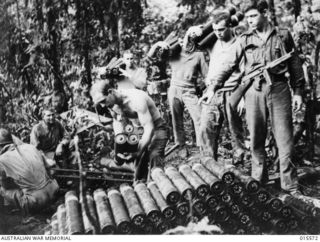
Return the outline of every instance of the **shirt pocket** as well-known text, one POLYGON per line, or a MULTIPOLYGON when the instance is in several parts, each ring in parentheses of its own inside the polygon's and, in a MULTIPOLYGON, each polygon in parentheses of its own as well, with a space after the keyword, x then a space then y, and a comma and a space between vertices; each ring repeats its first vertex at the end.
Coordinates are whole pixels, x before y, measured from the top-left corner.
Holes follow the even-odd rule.
POLYGON ((250 65, 248 66, 253 65, 259 63, 260 63, 259 59, 263 57, 262 56, 260 52, 260 48, 257 45, 253 44, 249 44, 244 47, 246 62, 250 65))

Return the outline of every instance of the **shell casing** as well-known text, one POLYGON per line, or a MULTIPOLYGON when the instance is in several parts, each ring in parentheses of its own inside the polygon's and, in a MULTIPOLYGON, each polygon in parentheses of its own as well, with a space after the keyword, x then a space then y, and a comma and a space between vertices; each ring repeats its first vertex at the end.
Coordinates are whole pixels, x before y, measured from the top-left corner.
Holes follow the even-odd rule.
POLYGON ((108 197, 105 191, 101 189, 96 189, 98 190, 95 190, 93 195, 94 197, 97 212, 101 231, 102 234, 114 234, 116 230, 116 228, 113 216, 108 198, 108 197))
POLYGON ((147 187, 144 183, 138 183, 134 188, 135 191, 143 208, 145 213, 150 221, 154 223, 158 221, 161 217, 162 215, 160 210, 147 187))
POLYGON ((155 182, 149 182, 147 186, 154 200, 159 208, 165 219, 172 220, 175 218, 175 210, 173 206, 168 205, 168 204, 159 190, 155 182))
POLYGON ((220 194, 223 192, 224 188, 224 183, 216 176, 212 173, 205 167, 201 164, 199 163, 197 163, 193 165, 192 169, 210 186, 210 191, 215 194, 220 194))
POLYGON ((179 171, 191 185, 196 192, 197 197, 202 198, 206 197, 208 195, 209 191, 209 187, 207 183, 194 171, 192 170, 190 166, 186 165, 182 165, 179 167, 179 171))
POLYGON ((84 228, 82 216, 80 208, 80 204, 77 196, 75 191, 70 191, 65 194, 65 200, 66 214, 67 222, 68 234, 74 235, 77 234, 83 234, 84 232, 84 228))
POLYGON ((119 191, 115 189, 110 189, 107 194, 108 194, 108 197, 110 204, 111 209, 114 217, 115 223, 117 227, 118 232, 122 233, 123 234, 128 234, 132 233, 133 229, 128 212, 127 211, 126 206, 122 197, 119 191))
POLYGON ((179 191, 182 196, 183 199, 187 201, 192 199, 194 196, 194 191, 192 187, 183 176, 179 172, 176 168, 172 167, 168 167, 165 169, 165 173, 169 178, 175 186, 179 191))
POLYGON ((152 169, 151 174, 152 179, 156 182, 156 184, 160 191, 163 196, 168 204, 172 205, 177 204, 180 199, 180 194, 178 190, 173 184, 171 180, 169 179, 161 168, 155 167, 157 168, 152 169))
POLYGON ((127 210, 129 213, 130 218, 133 224, 138 227, 143 227, 145 224, 146 216, 137 196, 134 190, 130 185, 126 184, 121 184, 120 187, 120 193, 121 193, 125 203, 127 210))

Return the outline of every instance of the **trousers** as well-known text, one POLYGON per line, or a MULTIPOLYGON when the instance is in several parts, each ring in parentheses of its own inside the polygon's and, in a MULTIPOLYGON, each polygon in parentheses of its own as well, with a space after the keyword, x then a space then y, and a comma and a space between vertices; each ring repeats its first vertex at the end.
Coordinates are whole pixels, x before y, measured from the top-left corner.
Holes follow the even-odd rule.
POLYGON ((31 190, 33 191, 18 188, 12 189, 8 189, 0 188, 0 194, 7 202, 15 207, 20 209, 26 214, 38 211, 48 205, 48 203, 53 201, 56 197, 59 187, 56 180, 49 180, 47 185, 42 188, 38 190, 31 190))
POLYGON ((233 91, 220 91, 222 92, 217 92, 212 100, 210 104, 202 104, 202 108, 200 128, 200 134, 201 152, 203 156, 207 156, 212 157, 217 160, 217 156, 219 139, 220 133, 224 120, 227 120, 229 130, 231 135, 232 146, 234 150, 240 150, 243 152, 245 148, 244 143, 244 136, 243 123, 241 118, 236 110, 232 109, 231 105, 229 105, 229 98, 233 91))
POLYGON ((193 121, 196 135, 197 145, 200 146, 199 133, 200 121, 201 111, 201 107, 198 103, 198 99, 195 88, 183 88, 174 86, 170 86, 168 90, 168 100, 172 117, 173 132, 175 141, 175 143, 180 145, 180 147, 184 145, 186 140, 185 135, 183 119, 184 105, 186 107, 193 121))
POLYGON ((261 85, 261 88, 257 90, 256 85, 252 85, 248 90, 245 96, 246 118, 250 135, 252 158, 252 177, 263 183, 268 180, 268 176, 266 164, 265 142, 267 135, 267 121, 270 117, 271 129, 274 135, 279 152, 280 171, 281 189, 288 191, 292 191, 298 189, 298 183, 296 170, 294 164, 292 163, 293 147, 293 133, 292 114, 291 93, 288 83, 284 80, 279 80, 268 86, 264 81, 261 85))
POLYGON ((140 159, 135 159, 135 173, 134 178, 137 182, 137 180, 143 180, 148 178, 149 168, 159 166, 163 166, 163 162, 164 158, 165 150, 169 137, 169 130, 167 125, 163 119, 159 117, 154 123, 155 127, 153 136, 150 144, 140 159))

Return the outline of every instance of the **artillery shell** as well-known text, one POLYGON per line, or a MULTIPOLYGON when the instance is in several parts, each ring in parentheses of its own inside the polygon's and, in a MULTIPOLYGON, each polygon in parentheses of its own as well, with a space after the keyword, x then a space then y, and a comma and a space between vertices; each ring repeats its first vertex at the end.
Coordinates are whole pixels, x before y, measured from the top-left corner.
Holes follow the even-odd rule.
POLYGON ((172 182, 178 189, 183 198, 183 199, 187 200, 187 201, 192 199, 194 195, 192 187, 183 176, 179 173, 177 169, 173 167, 169 167, 165 169, 165 174, 169 177, 172 182))
POLYGON ((190 166, 186 165, 182 165, 179 167, 179 171, 191 185, 196 192, 196 194, 199 198, 203 198, 207 196, 209 192, 209 186, 205 183, 206 182, 202 179, 192 170, 190 166))
POLYGON ((219 200, 216 196, 210 195, 208 195, 205 200, 206 201, 206 205, 210 211, 210 209, 212 209, 216 208, 219 204, 219 200))
POLYGON ((78 198, 75 191, 70 191, 65 194, 65 204, 66 210, 67 226, 68 234, 74 235, 75 234, 82 234, 84 233, 84 229, 82 217, 78 198))
POLYGON ((296 231, 299 225, 299 223, 297 219, 295 218, 291 218, 286 221, 288 228, 288 230, 294 232, 292 231, 296 231))
POLYGON ((237 216, 241 211, 241 209, 239 205, 235 203, 233 203, 230 207, 230 211, 232 215, 237 216))
POLYGON ((190 208, 188 203, 183 201, 179 203, 178 203, 176 207, 178 215, 181 217, 183 217, 187 215, 190 211, 190 208))
POLYGON ((226 207, 222 205, 220 206, 219 206, 215 209, 214 210, 216 221, 220 222, 227 221, 229 219, 229 215, 226 207))
POLYGON ((161 213, 163 214, 164 218, 170 220, 174 219, 175 215, 175 211, 173 207, 167 204, 166 200, 164 198, 158 188, 155 182, 149 182, 148 185, 149 190, 154 200, 160 209, 161 213))
POLYGON ((230 185, 232 194, 236 196, 240 196, 240 194, 244 191, 244 187, 242 183, 235 181, 237 182, 235 182, 230 185))
POLYGON ((196 198, 194 199, 193 199, 192 203, 192 207, 195 212, 196 215, 200 215, 201 216, 205 214, 206 210, 207 209, 206 204, 203 200, 196 198))
POLYGON ((274 197, 270 199, 266 202, 266 206, 273 212, 276 213, 280 211, 283 205, 282 201, 279 199, 274 197))
POLYGON ((98 232, 95 230, 94 224, 96 225, 98 225, 98 221, 93 197, 88 193, 86 193, 86 201, 88 209, 89 215, 94 220, 92 224, 88 217, 84 207, 85 205, 81 198, 80 201, 82 210, 82 214, 84 226, 85 233, 88 234, 93 234, 98 232))
POLYGON ((57 217, 57 213, 56 213, 52 216, 50 225, 51 229, 51 235, 59 235, 59 227, 57 217))
POLYGON ((230 193, 228 192, 224 192, 221 196, 221 200, 225 205, 229 205, 232 204, 232 197, 230 193))
POLYGON ((147 220, 143 229, 145 235, 146 234, 153 234, 154 232, 154 224, 150 221, 147 220))
POLYGON ((294 207, 308 214, 313 216, 318 217, 320 216, 320 208, 314 206, 309 203, 307 203, 304 201, 290 195, 289 194, 281 193, 282 194, 278 194, 279 199, 280 199, 286 204, 294 207))
POLYGON ((218 177, 213 174, 205 167, 201 164, 199 163, 197 163, 193 165, 192 169, 210 186, 210 191, 215 194, 220 194, 223 192, 224 188, 224 184, 218 177))
POLYGON ((108 192, 108 196, 111 208, 118 231, 123 234, 128 234, 132 233, 132 225, 130 221, 130 218, 126 209, 126 206, 121 195, 119 191, 115 189, 110 189, 108 192))
POLYGON ((237 219, 231 218, 230 219, 224 222, 223 223, 223 227, 225 227, 227 232, 230 233, 236 233, 236 232, 239 228, 239 223, 235 220, 237 219))
POLYGON ((280 211, 281 212, 279 212, 282 217, 282 218, 286 219, 290 217, 291 217, 291 216, 293 212, 291 207, 287 206, 283 206, 280 211))
POLYGON ((244 182, 245 187, 249 193, 254 193, 258 191, 260 187, 260 183, 256 180, 250 176, 245 174, 245 173, 234 167, 233 166, 230 170, 243 184, 244 182))
POLYGON ((160 220, 161 216, 161 212, 153 198, 149 191, 147 187, 144 183, 138 183, 134 188, 134 189, 147 216, 149 220, 153 223, 155 223, 160 220))
POLYGON ((239 220, 242 224, 246 225, 250 223, 248 222, 251 222, 250 216, 246 213, 244 212, 240 212, 238 215, 239 220))
POLYGON ((180 194, 176 187, 172 184, 171 180, 167 177, 161 168, 155 167, 157 168, 152 169, 151 174, 152 179, 156 182, 157 186, 159 189, 161 193, 167 202, 169 204, 173 205, 177 203, 180 199, 180 194))
POLYGON ((221 179, 224 183, 228 184, 232 184, 235 178, 235 177, 234 173, 224 168, 224 166, 218 163, 212 159, 208 159, 210 160, 206 160, 202 161, 205 163, 203 165, 211 172, 216 176, 221 179))
POLYGON ((96 208, 99 220, 99 224, 101 229, 102 234, 114 234, 116 229, 114 220, 109 201, 107 195, 104 190, 100 189, 98 189, 94 191, 94 198, 96 206, 96 208))
POLYGON ((138 227, 143 227, 145 224, 146 217, 142 207, 141 206, 139 202, 138 198, 135 193, 133 188, 130 185, 126 184, 121 184, 120 187, 120 191, 121 193, 127 208, 131 220, 134 225, 138 227))
POLYGON ((170 229, 171 226, 169 222, 165 220, 162 219, 158 221, 155 224, 155 230, 159 233, 161 234, 170 229))
MULTIPOLYGON (((313 220, 311 216, 307 214, 302 211, 295 208, 292 208, 292 211, 296 218, 297 217, 299 219, 300 223, 304 228, 308 229, 313 226, 313 220)), ((290 220, 293 217, 289 217, 290 220)))
POLYGON ((240 202, 244 207, 249 208, 250 208, 254 205, 254 201, 252 197, 248 194, 244 192, 243 192, 239 199, 240 202))
POLYGON ((285 220, 281 219, 279 219, 273 218, 275 219, 271 219, 270 222, 273 228, 277 234, 283 234, 287 233, 288 228, 285 220))
POLYGON ((130 124, 126 124, 128 125, 125 125, 124 130, 126 133, 132 133, 134 130, 134 126, 130 124))
POLYGON ((128 137, 127 142, 128 143, 127 152, 136 152, 138 149, 139 139, 138 135, 134 134, 130 134, 128 137))
POLYGON ((122 133, 115 135, 114 149, 115 153, 115 160, 116 164, 120 166, 127 161, 123 159, 116 155, 120 153, 128 152, 127 150, 128 146, 127 141, 127 135, 122 133))
POLYGON ((260 188, 257 192, 256 194, 253 194, 257 202, 261 203, 259 204, 264 204, 270 199, 271 195, 269 192, 262 188, 260 188))
POLYGON ((66 211, 65 206, 66 205, 62 204, 58 206, 57 213, 57 217, 59 232, 60 235, 66 235, 67 233, 67 226, 66 211))

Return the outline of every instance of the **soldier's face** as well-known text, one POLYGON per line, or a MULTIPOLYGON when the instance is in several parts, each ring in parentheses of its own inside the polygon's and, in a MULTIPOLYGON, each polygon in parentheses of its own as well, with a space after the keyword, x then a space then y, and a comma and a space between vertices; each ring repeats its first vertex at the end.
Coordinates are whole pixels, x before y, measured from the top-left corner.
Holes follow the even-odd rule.
POLYGON ((225 20, 223 20, 217 23, 218 24, 213 23, 212 25, 215 35, 216 33, 217 38, 221 40, 222 38, 222 40, 226 38, 228 30, 229 29, 227 25, 225 20))
POLYGON ((264 14, 260 13, 257 9, 251 9, 245 13, 245 16, 247 20, 249 27, 254 30, 261 30, 264 24, 267 19, 265 18, 264 14))
POLYGON ((132 68, 134 64, 134 58, 132 53, 127 53, 125 54, 124 54, 123 58, 124 62, 126 65, 127 66, 130 68, 132 68))
POLYGON ((49 124, 53 124, 55 120, 55 115, 52 111, 46 110, 43 112, 43 119, 45 123, 49 124))

